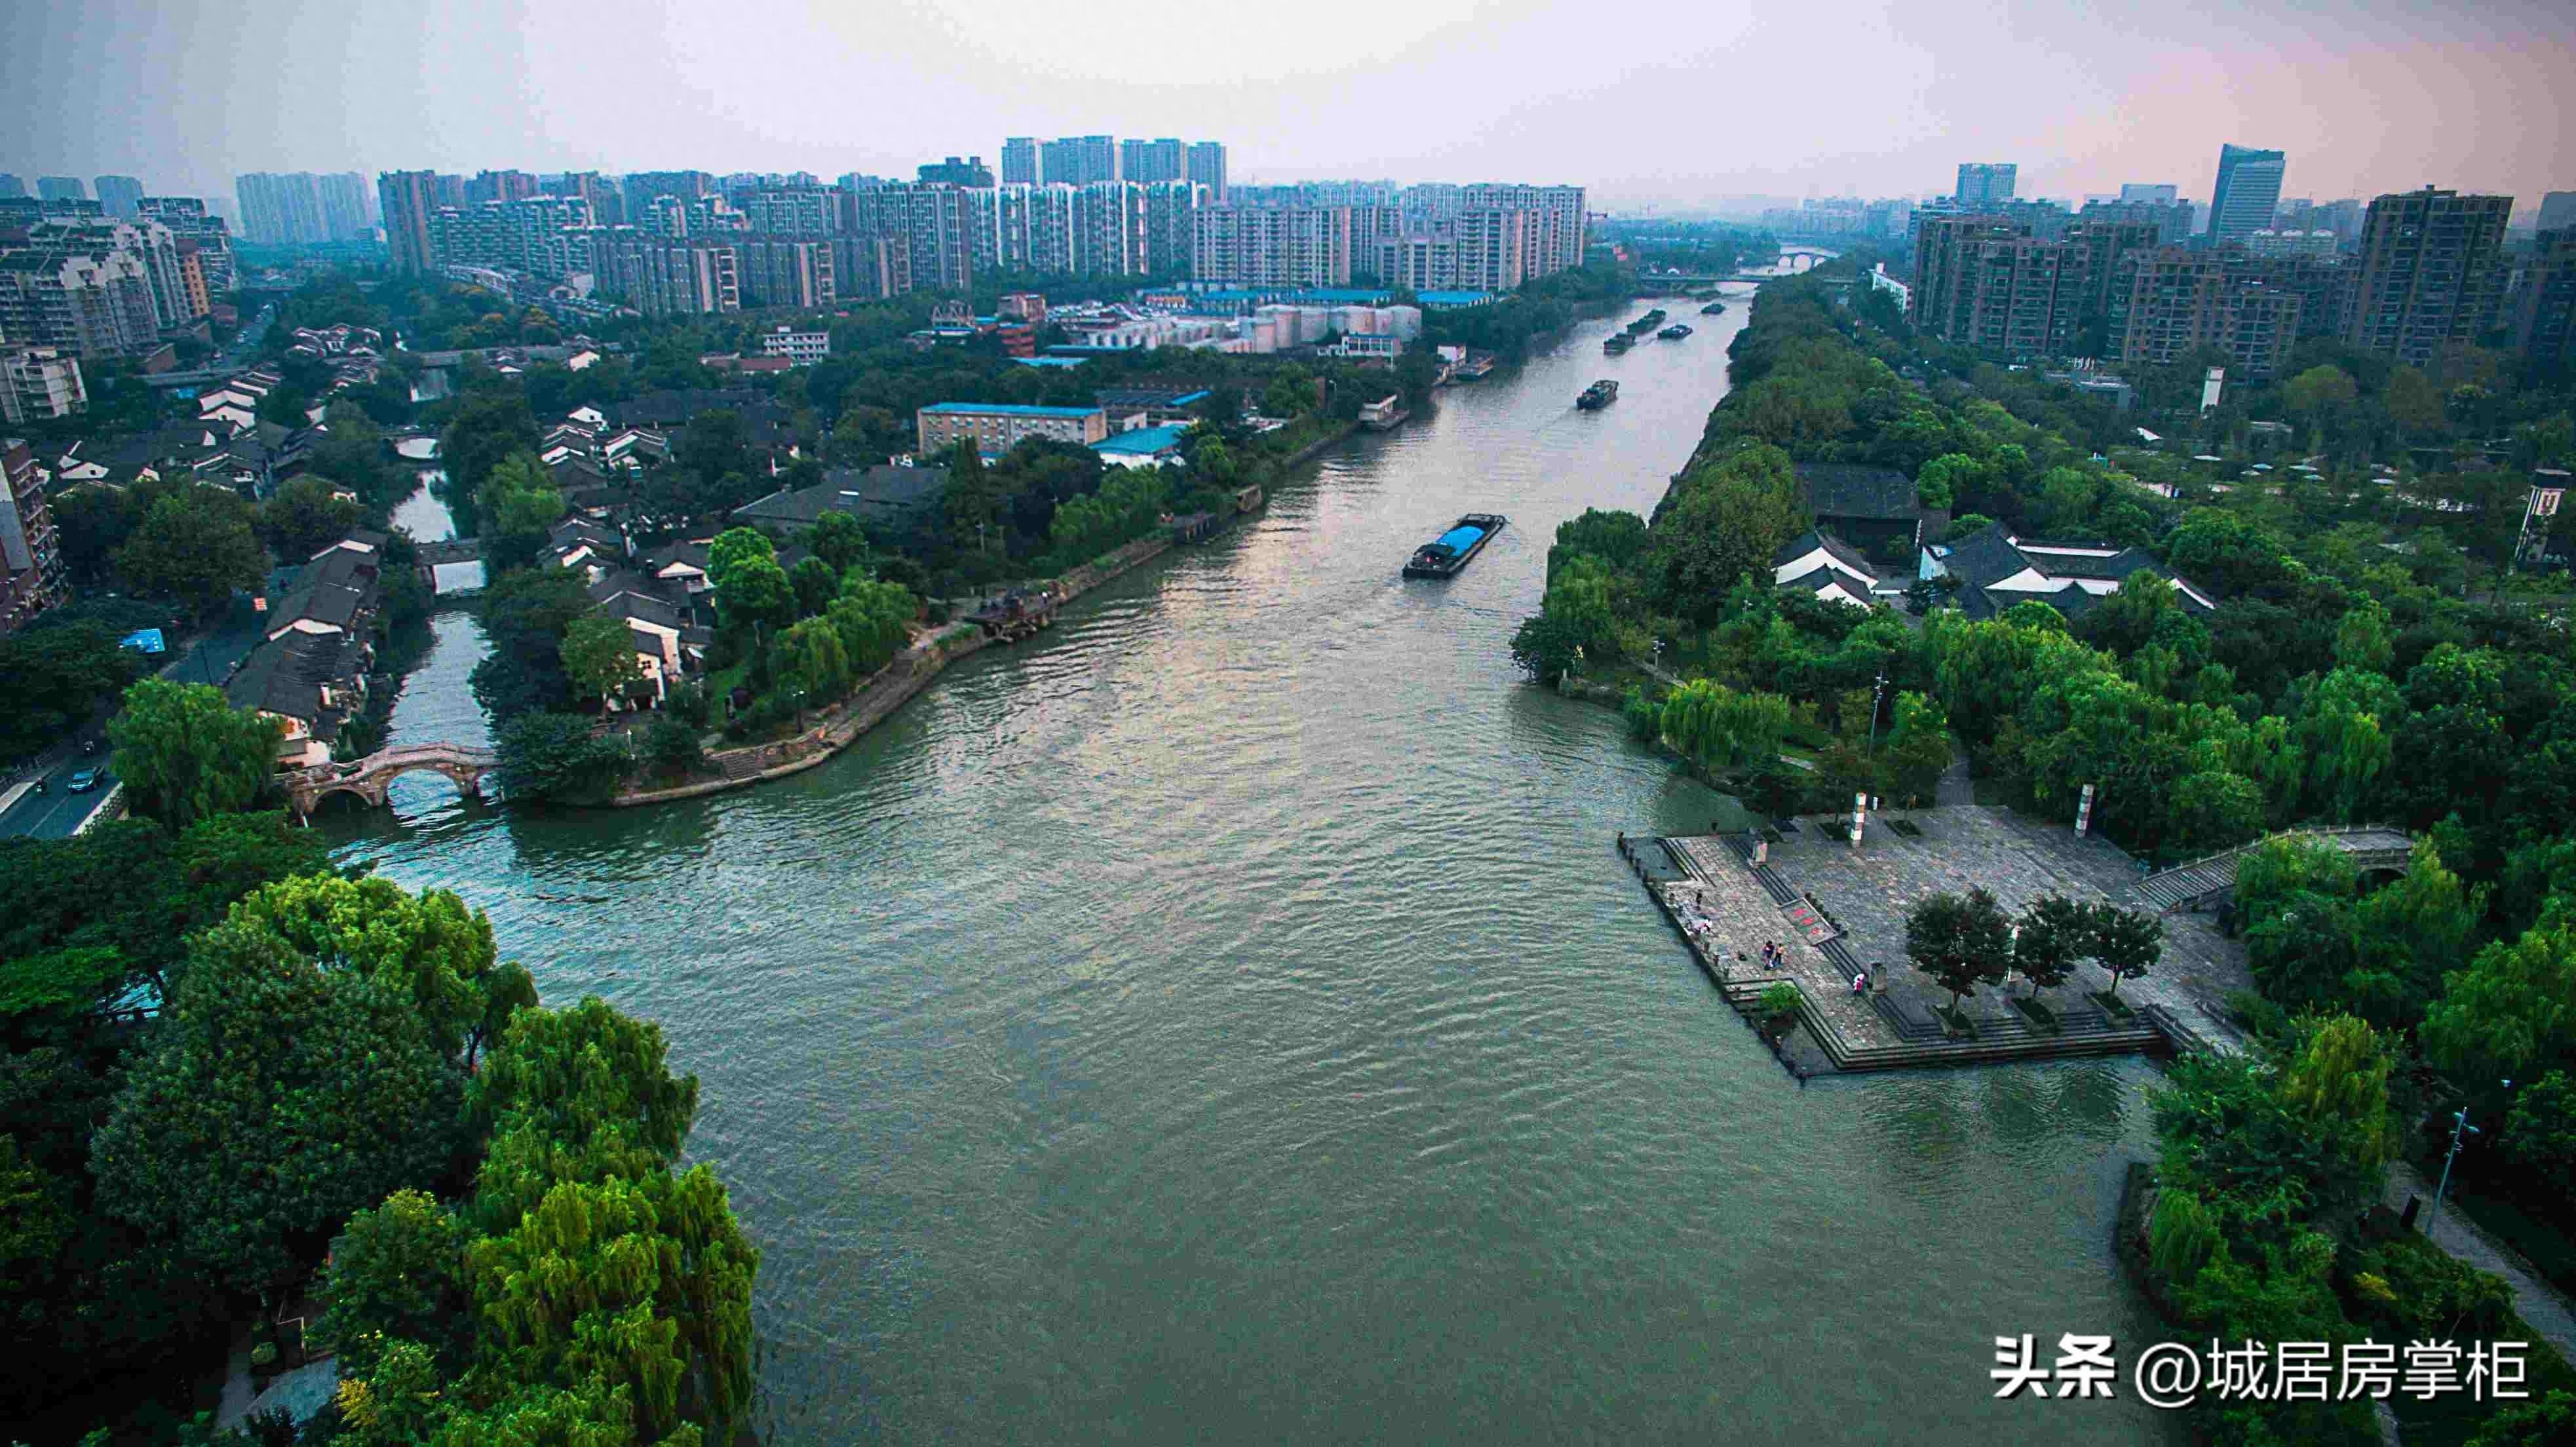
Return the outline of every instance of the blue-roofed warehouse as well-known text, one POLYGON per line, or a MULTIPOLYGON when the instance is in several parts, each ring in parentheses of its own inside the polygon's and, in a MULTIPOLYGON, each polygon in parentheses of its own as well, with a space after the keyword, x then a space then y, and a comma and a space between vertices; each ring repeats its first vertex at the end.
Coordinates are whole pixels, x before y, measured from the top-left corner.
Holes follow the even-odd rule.
POLYGON ((1181 461, 1180 441, 1187 429, 1185 425, 1173 424, 1138 428, 1117 434, 1092 446, 1107 465, 1126 467, 1156 466, 1181 461))

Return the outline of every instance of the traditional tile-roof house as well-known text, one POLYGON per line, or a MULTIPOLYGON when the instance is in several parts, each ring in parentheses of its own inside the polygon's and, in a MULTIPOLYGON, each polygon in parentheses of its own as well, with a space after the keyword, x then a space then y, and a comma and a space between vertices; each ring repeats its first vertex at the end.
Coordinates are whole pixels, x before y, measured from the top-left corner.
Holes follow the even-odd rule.
POLYGON ((1914 558, 1925 539, 1947 527, 1949 512, 1920 506, 1914 483, 1896 469, 1868 465, 1800 463, 1794 469, 1803 502, 1818 531, 1830 533, 1862 553, 1914 558))
POLYGON ((549 552, 557 566, 622 567, 628 562, 632 547, 623 533, 584 517, 571 517, 558 522, 549 531, 549 552))
POLYGON ((1882 599, 1881 582, 1866 558, 1831 534, 1812 530, 1786 544, 1773 558, 1774 585, 1824 600, 1865 608, 1882 599))
POLYGON ((902 528, 937 508, 945 492, 949 472, 945 466, 906 467, 882 464, 870 467, 827 470, 821 483, 802 489, 780 490, 733 509, 732 520, 745 525, 769 525, 791 530, 809 527, 827 512, 844 512, 873 527, 902 528))
POLYGON ((2079 617, 2134 573, 2148 571, 2172 584, 2185 613, 2206 614, 2220 606, 2215 595, 2171 572, 2142 549, 2078 543, 2059 543, 2014 536, 1998 522, 1955 542, 1926 549, 1921 563, 1924 579, 1946 576, 1958 579, 1957 605, 1973 617, 1989 617, 2025 600, 2045 601, 2070 617, 2079 617))
POLYGON ((253 710, 274 721, 279 729, 278 768, 301 768, 328 762, 341 725, 363 703, 366 656, 359 641, 343 634, 294 633, 256 647, 225 685, 226 698, 236 707, 253 710))
POLYGON ((290 633, 362 635, 378 600, 379 552, 338 546, 324 550, 302 568, 290 590, 265 620, 266 637, 274 642, 290 633))

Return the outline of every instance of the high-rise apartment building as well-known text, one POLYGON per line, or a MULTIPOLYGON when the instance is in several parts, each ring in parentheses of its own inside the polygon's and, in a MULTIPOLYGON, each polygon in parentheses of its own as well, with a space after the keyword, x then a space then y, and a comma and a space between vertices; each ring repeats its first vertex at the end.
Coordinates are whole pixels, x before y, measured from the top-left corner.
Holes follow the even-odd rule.
POLYGON ((56 348, 0 345, 0 420, 15 425, 67 417, 86 410, 88 398, 78 359, 56 348))
POLYGON ((1227 149, 1222 142, 1202 141, 1190 144, 1187 148, 1185 178, 1195 184, 1205 188, 1210 199, 1217 202, 1228 200, 1227 149))
POLYGON ((248 173, 236 178, 236 193, 243 239, 257 243, 299 245, 323 243, 334 239, 327 226, 315 176, 310 173, 248 173))
POLYGON ((180 245, 194 244, 198 272, 210 299, 233 291, 234 268, 228 224, 223 217, 209 213, 201 197, 145 197, 138 201, 138 218, 156 221, 168 229, 180 245))
POLYGON ((13 173, 0 172, 0 200, 24 199, 29 195, 26 184, 23 178, 13 173))
POLYGON ((2318 204, 2310 214, 2310 228, 2330 231, 2337 239, 2339 246, 2349 248, 2358 243, 2366 207, 2364 203, 2354 197, 2318 204))
POLYGON ((967 201, 970 211, 970 255, 977 273, 989 276, 1028 274, 1032 269, 1030 251, 1030 185, 1014 184, 968 190, 967 201))
POLYGON ((830 238, 836 295, 845 300, 885 299, 911 291, 908 235, 885 235, 841 235, 830 238))
POLYGON ((1200 280, 1249 287, 1275 288, 1348 286, 1351 272, 1348 207, 1242 207, 1220 204, 1200 209, 1194 214, 1193 276, 1200 280))
POLYGON ((2240 244, 2252 233, 2272 226, 2285 172, 2285 152, 2225 144, 2220 153, 2208 229, 2213 245, 2240 244))
POLYGON ((1039 143, 1035 137, 1011 137, 1004 141, 1001 154, 1000 184, 1034 186, 1040 183, 1039 143))
POLYGON ((1077 236, 1079 228, 1079 188, 1060 184, 1049 184, 1031 189, 1027 197, 1030 270, 1039 275, 1074 275, 1077 270, 1077 236))
POLYGON ((1129 276, 1146 274, 1148 249, 1146 187, 1131 181, 1105 181, 1083 186, 1076 197, 1076 273, 1089 276, 1129 276))
POLYGON ((1040 177, 1045 183, 1080 185, 1119 179, 1117 146, 1113 137, 1105 135, 1062 137, 1044 142, 1040 148, 1040 177))
MULTIPOLYGON (((1210 201, 1206 187, 1185 179, 1173 179, 1147 185, 1144 189, 1145 235, 1144 274, 1161 278, 1175 278, 1190 274, 1195 243, 1195 213, 1210 201)), ((1354 256, 1360 254, 1354 237, 1354 256)))
POLYGON ((2071 348, 2079 325, 2089 257, 2083 250, 2032 236, 2027 227, 1988 215, 1927 217, 1920 228, 1916 280, 1910 299, 1913 324, 1948 342, 2014 358, 2066 353, 2071 348))
POLYGON ((2510 196, 2468 195, 2428 187, 2420 191, 2383 195, 2372 201, 2364 222, 2344 336, 2348 344, 2417 367, 2429 366, 2455 345, 2465 345, 2496 320, 2503 282, 2502 243, 2512 204, 2510 196))
POLYGON ((314 181, 324 235, 330 242, 356 241, 371 238, 375 223, 369 200, 369 188, 365 176, 354 172, 317 174, 314 181))
POLYGON ((2183 359, 2202 349, 2215 349, 2230 356, 2230 374, 2257 379, 2270 378, 2286 366, 2301 330, 2302 296, 2296 290, 2273 283, 2267 264, 2237 249, 2197 250, 2181 246, 2163 246, 2130 256, 2123 265, 2111 352, 2124 362, 2161 365, 2183 359))
POLYGON ((1144 184, 1187 179, 1184 143, 1174 137, 1153 140, 1129 139, 1120 142, 1120 179, 1144 184))
POLYGON ((816 309, 830 306, 837 298, 833 247, 827 238, 751 233, 733 239, 737 262, 741 302, 744 307, 816 309))
POLYGON ((442 207, 429 218, 430 256, 435 266, 464 265, 512 269, 551 281, 581 270, 563 236, 568 229, 590 227, 595 221, 579 198, 531 196, 514 200, 494 200, 463 208, 442 207))
MULTIPOLYGON (((2173 200, 2131 199, 2125 197, 2118 201, 2089 201, 2076 216, 2078 224, 2102 221, 2125 222, 2144 222, 2154 226, 2159 244, 2181 243, 2191 234, 2192 211, 2187 204, 2173 200)), ((2132 189, 2171 191, 2171 187, 2123 187, 2124 192, 2132 189)))
POLYGON ((993 173, 982 161, 980 156, 959 157, 951 155, 939 162, 922 164, 916 169, 919 183, 967 187, 989 187, 995 184, 993 173))
MULTIPOLYGON (((139 250, 120 246, 106 228, 82 228, 67 236, 48 224, 33 230, 31 244, 0 259, 0 335, 13 343, 53 348, 85 360, 137 355, 157 345, 160 326, 152 277, 139 250)), ((170 267, 174 283, 177 271, 174 247, 170 267)))
POLYGON ((1963 208, 1978 208, 1992 206, 2014 198, 2017 181, 2017 163, 1962 163, 1958 166, 1955 198, 1963 208))
POLYGON ((594 243, 595 274, 600 290, 623 299, 646 315, 715 314, 739 311, 741 304, 737 251, 733 243, 663 238, 623 229, 594 243))
POLYGON ((750 231, 790 236, 825 237, 835 230, 836 193, 818 186, 804 186, 759 189, 739 193, 735 202, 744 214, 750 231))
POLYGON ((130 176, 104 175, 95 178, 95 191, 106 216, 129 220, 138 214, 137 205, 144 193, 144 187, 138 179, 130 176))
POLYGON ((43 485, 44 474, 32 449, 21 440, 0 438, 0 637, 5 637, 68 598, 68 579, 43 485))
POLYGON ((540 190, 537 178, 533 174, 517 170, 483 170, 466 183, 465 195, 468 205, 492 201, 511 201, 535 196, 540 190))
POLYGON ((657 197, 671 196, 685 203, 717 191, 714 177, 705 171, 679 171, 630 172, 622 177, 623 213, 629 222, 640 223, 657 197))
POLYGON ((2512 321, 2514 346, 2528 361, 2545 371, 2564 376, 2576 367, 2576 218, 2569 225, 2540 232, 2536 257, 2521 291, 2512 321))
POLYGON ((2545 193, 2537 216, 2536 229, 2542 232, 2571 228, 2576 228, 2576 191, 2554 191, 2545 193))
POLYGON ((393 269, 398 273, 419 274, 434 268, 429 222, 439 209, 440 176, 433 171, 393 171, 378 175, 378 199, 393 269))
POLYGON ((87 199, 88 194, 83 182, 78 177, 46 176, 37 178, 37 193, 40 200, 49 201, 76 201, 87 199))

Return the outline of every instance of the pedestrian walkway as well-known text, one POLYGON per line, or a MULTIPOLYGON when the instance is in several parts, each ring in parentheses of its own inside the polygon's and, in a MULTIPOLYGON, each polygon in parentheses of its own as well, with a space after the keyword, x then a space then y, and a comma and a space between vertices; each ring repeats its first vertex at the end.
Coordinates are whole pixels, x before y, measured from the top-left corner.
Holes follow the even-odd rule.
MULTIPOLYGON (((2459 1261, 2504 1279, 2512 1290, 2516 1312, 2533 1330, 2556 1348, 2562 1358, 2576 1365, 2576 1307, 2516 1252, 2491 1237, 2467 1215, 2447 1203, 2426 1233, 2429 1240, 2459 1261)), ((2392 1210, 2402 1211, 2410 1195, 2425 1201, 2428 1213, 2435 1189, 2410 1163, 2401 1160, 2391 1165, 2386 1201, 2392 1210)))

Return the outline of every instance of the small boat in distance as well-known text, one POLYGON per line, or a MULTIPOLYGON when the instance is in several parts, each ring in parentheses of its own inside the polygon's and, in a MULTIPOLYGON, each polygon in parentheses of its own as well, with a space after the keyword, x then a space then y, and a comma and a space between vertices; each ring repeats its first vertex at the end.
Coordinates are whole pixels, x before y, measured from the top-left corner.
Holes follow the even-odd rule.
POLYGON ((1582 410, 1598 410, 1610 404, 1618 396, 1619 384, 1616 380, 1602 379, 1594 382, 1578 396, 1576 406, 1582 410))
POLYGON ((1694 331, 1688 325, 1676 323, 1661 330, 1656 335, 1662 340, 1677 340, 1689 337, 1694 331))
POLYGON ((1712 302, 1701 308, 1701 315, 1718 315, 1724 313, 1726 309, 1726 303, 1721 300, 1712 302))
POLYGON ((1459 572, 1508 521, 1502 514, 1465 514, 1439 537, 1417 549, 1401 570, 1405 578, 1448 578, 1459 572))

